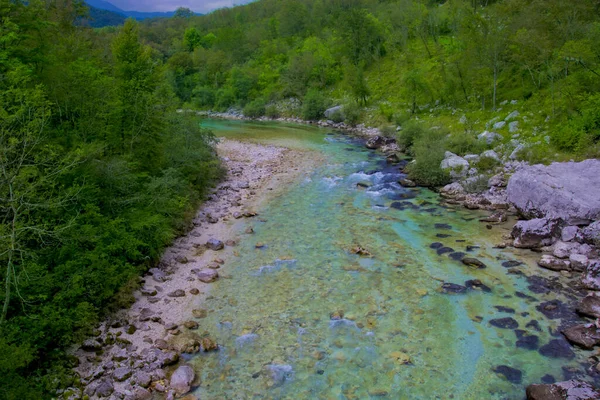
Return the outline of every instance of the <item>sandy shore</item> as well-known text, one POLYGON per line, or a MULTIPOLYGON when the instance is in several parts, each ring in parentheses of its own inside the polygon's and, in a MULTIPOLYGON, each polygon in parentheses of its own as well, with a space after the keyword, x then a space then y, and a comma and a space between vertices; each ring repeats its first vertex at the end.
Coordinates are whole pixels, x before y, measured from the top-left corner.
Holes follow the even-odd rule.
POLYGON ((151 270, 149 274, 141 278, 141 288, 134 293, 135 301, 129 309, 119 311, 100 325, 98 336, 87 341, 73 353, 81 361, 76 370, 82 378, 86 393, 92 398, 144 399, 157 398, 175 398, 166 375, 181 353, 198 351, 210 346, 212 339, 204 342, 199 333, 197 321, 206 313, 202 305, 210 290, 211 283, 202 282, 214 279, 227 279, 227 262, 236 256, 236 243, 244 236, 252 233, 245 230, 245 219, 259 218, 261 205, 284 192, 288 185, 323 161, 317 153, 222 139, 216 149, 227 170, 227 178, 217 186, 198 212, 193 222, 195 227, 186 235, 177 239, 165 252, 158 267, 151 270), (214 240, 214 248, 224 247, 219 250, 209 249, 208 240, 214 240))

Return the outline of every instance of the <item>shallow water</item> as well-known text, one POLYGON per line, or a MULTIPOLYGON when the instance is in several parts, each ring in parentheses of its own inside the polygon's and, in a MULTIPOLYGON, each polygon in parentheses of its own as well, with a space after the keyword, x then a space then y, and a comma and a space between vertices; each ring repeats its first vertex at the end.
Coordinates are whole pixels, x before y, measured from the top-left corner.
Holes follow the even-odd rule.
POLYGON ((590 353, 577 350, 565 357, 547 357, 537 350, 552 339, 564 342, 556 330, 562 320, 547 318, 535 308, 541 302, 557 298, 572 302, 569 288, 544 294, 544 281, 536 282, 523 276, 535 274, 547 279, 558 275, 535 267, 532 252, 493 249, 505 230, 498 227, 488 231, 476 218, 483 214, 441 207, 437 194, 425 189, 404 189, 396 183, 401 176, 397 167, 386 166, 383 158, 347 136, 311 127, 222 121, 204 121, 217 135, 322 151, 328 161, 290 187, 287 192, 268 203, 257 218, 244 220, 256 233, 244 236, 237 247, 240 256, 229 262, 224 273, 230 277, 213 283, 209 299, 196 307, 209 309, 208 318, 198 320, 201 331, 207 331, 221 344, 220 352, 196 355, 192 361, 202 382, 195 393, 202 399, 292 398, 297 399, 361 399, 385 396, 396 399, 522 399, 526 385, 553 378, 560 380, 579 374, 586 377, 583 363, 590 353), (440 289, 444 282, 465 286, 465 282, 477 278, 488 287, 458 288, 461 293, 446 293, 440 289), (486 263, 487 269, 472 269, 453 259, 461 251, 486 263), (503 328, 492 326, 489 320, 512 317, 519 327, 503 328), (526 263, 514 269, 525 274, 508 274, 503 262, 516 259, 526 263), (350 250, 358 245, 370 251, 371 257, 352 254, 350 250), (369 184, 368 188, 357 187, 358 182, 369 184), (258 242, 266 244, 262 249, 254 248, 258 242))

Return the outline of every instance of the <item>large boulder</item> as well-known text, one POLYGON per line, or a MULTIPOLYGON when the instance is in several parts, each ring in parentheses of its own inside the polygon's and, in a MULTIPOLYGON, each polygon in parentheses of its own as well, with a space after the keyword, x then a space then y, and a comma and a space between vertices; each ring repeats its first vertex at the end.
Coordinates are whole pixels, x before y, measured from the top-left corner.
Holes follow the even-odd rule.
POLYGON ((327 119, 331 119, 337 115, 342 116, 340 117, 344 118, 343 110, 343 106, 339 105, 325 110, 324 114, 327 119))
POLYGON ((594 262, 590 262, 587 267, 581 278, 581 282, 584 287, 590 290, 600 290, 600 261, 596 260, 594 262))
POLYGON ((562 332, 568 341, 576 345, 585 349, 591 349, 595 346, 600 343, 600 330, 593 324, 579 324, 566 329, 562 332))
POLYGON ((544 218, 539 218, 526 221, 518 221, 514 226, 511 234, 514 239, 514 246, 520 248, 537 248, 553 244, 556 239, 560 234, 560 225, 558 221, 544 218))
POLYGON ((580 380, 572 380, 551 384, 533 384, 527 387, 526 394, 528 400, 587 400, 600 398, 600 392, 588 383, 580 380))
POLYGON ((565 163, 554 163, 549 166, 537 165, 525 167, 516 172, 510 179, 507 188, 508 200, 513 203, 520 213, 528 218, 543 218, 560 219, 571 225, 577 225, 586 224, 600 219, 600 160, 591 159, 578 163, 571 162, 565 163))
POLYGON ((502 138, 502 136, 497 133, 493 132, 485 131, 484 132, 478 135, 478 140, 483 141, 484 141, 489 145, 493 143, 494 141, 503 139, 502 138))
POLYGON ((600 297, 594 294, 590 294, 583 298, 580 302, 576 308, 578 313, 595 318, 600 318, 600 297))
POLYGON ((584 242, 595 246, 600 247, 600 221, 596 221, 585 228, 579 233, 584 242))
POLYGON ((469 168, 469 162, 465 159, 453 153, 446 151, 445 156, 440 165, 441 169, 450 170, 450 175, 454 178, 459 178, 465 176, 469 168))
POLYGON ((175 370, 172 375, 170 379, 170 387, 174 390, 179 394, 184 394, 190 391, 193 382, 195 378, 195 373, 192 367, 186 365, 182 365, 175 370))

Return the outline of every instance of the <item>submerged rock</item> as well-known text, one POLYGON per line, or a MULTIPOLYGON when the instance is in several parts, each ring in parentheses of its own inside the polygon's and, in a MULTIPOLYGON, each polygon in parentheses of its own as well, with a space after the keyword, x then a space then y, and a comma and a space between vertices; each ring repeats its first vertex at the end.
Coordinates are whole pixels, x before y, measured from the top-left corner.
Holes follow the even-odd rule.
POLYGON ((462 259, 462 263, 468 266, 473 267, 479 269, 483 269, 488 267, 481 261, 475 258, 471 257, 465 257, 463 258, 462 259))
POLYGON ((464 286, 452 283, 447 282, 447 283, 442 284, 441 289, 444 293, 456 294, 461 293, 465 293, 467 288, 464 286))
POLYGON ((211 250, 216 251, 221 250, 224 248, 224 244, 222 241, 212 238, 206 242, 206 247, 211 250))
POLYGON ((504 317, 506 318, 493 319, 489 321, 490 325, 503 329, 515 329, 519 327, 519 326, 518 322, 514 319, 510 317, 504 317))
POLYGON ((181 395, 186 393, 190 391, 193 382, 195 378, 195 373, 191 366, 186 365, 182 365, 175 370, 171 377, 170 381, 170 385, 171 389, 175 390, 177 394, 181 395))
POLYGON ((580 380, 570 380, 562 382, 549 384, 533 384, 528 386, 526 390, 526 395, 528 400, 581 400, 600 399, 600 392, 588 383, 580 380))
POLYGON ((200 281, 205 283, 209 283, 213 282, 217 280, 219 276, 218 272, 216 270, 208 269, 203 269, 205 270, 197 271, 195 274, 200 281))
POLYGON ((564 358, 571 359, 575 357, 575 355, 567 341, 563 339, 553 339, 539 349, 539 353, 546 357, 555 358, 564 358))
POLYGON ((507 193, 509 201, 514 204, 520 213, 528 218, 539 218, 543 217, 562 220, 570 225, 578 225, 592 222, 600 219, 600 160, 590 159, 582 162, 553 163, 549 166, 539 165, 528 166, 519 170, 511 176, 507 188, 507 193))
POLYGON ((499 365, 492 370, 498 374, 502 375, 510 382, 516 384, 520 384, 522 381, 522 373, 520 370, 504 365, 499 365))

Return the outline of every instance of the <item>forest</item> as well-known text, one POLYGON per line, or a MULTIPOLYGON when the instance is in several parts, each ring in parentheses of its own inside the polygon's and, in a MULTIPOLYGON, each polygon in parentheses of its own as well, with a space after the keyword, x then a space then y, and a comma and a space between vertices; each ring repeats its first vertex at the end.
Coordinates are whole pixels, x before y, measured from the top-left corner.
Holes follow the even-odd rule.
POLYGON ((222 172, 214 151, 212 134, 199 128, 198 123, 174 113, 178 101, 166 78, 168 71, 161 55, 140 41, 138 24, 130 20, 114 35, 105 35, 72 24, 85 11, 80 4, 65 2, 1 2, 0 43, 0 253, 2 298, 0 316, 0 371, 3 377, 0 387, 0 399, 49 399, 55 390, 72 382, 72 361, 64 351, 90 334, 103 313, 128 305, 139 275, 157 262, 162 250, 179 233, 184 231, 206 191, 222 172))
MULTIPOLYGON (((530 144, 524 158, 530 161, 593 157, 600 155, 600 6, 596 1, 522 0, 262 0, 243 6, 221 9, 200 17, 180 9, 174 17, 136 22, 128 19, 122 27, 92 28, 79 23, 89 12, 82 2, 67 0, 19 0, 0 3, 0 285, 3 291, 0 318, 0 373, 0 399, 49 399, 56 389, 73 384, 72 363, 65 350, 91 333, 102 315, 127 305, 142 273, 157 262, 164 247, 185 230, 199 202, 223 173, 214 150, 214 137, 193 118, 175 111, 179 108, 226 111, 235 108, 252 117, 299 116, 308 120, 321 119, 327 106, 344 105, 339 121, 376 126, 393 136, 400 125, 399 142, 418 160, 415 175, 423 184, 440 184, 439 161, 446 149, 464 153, 479 146, 475 138, 497 116, 518 109, 524 117, 519 140, 530 144)), ((502 132, 505 142, 515 139, 507 132, 502 132)))

